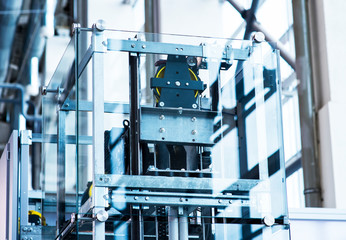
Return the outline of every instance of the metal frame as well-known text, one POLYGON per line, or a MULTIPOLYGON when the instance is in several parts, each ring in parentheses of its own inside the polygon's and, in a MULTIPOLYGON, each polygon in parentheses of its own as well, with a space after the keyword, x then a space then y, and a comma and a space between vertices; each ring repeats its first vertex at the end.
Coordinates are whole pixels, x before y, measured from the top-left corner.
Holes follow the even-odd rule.
MULTIPOLYGON (((253 186, 258 186, 259 180, 244 180, 205 178, 197 178, 146 176, 139 176, 143 171, 139 159, 140 155, 139 136, 139 126, 141 111, 139 104, 139 88, 138 84, 139 74, 138 70, 139 62, 139 54, 168 54, 219 58, 219 53, 222 53, 222 60, 229 63, 235 60, 247 60, 251 53, 253 46, 243 49, 234 49, 228 44, 225 49, 212 50, 214 46, 203 45, 197 46, 152 42, 145 42, 137 40, 122 40, 110 39, 104 40, 102 27, 94 25, 92 29, 92 40, 90 46, 82 58, 80 63, 76 59, 75 64, 76 80, 80 77, 87 64, 92 60, 92 73, 93 101, 91 102, 77 100, 77 103, 70 101, 66 92, 59 105, 59 127, 58 136, 50 141, 58 143, 58 162, 64 163, 64 149, 62 145, 70 142, 77 144, 92 144, 93 152, 93 186, 92 196, 86 207, 92 210, 93 228, 93 239, 105 239, 105 223, 98 218, 98 214, 103 214, 106 206, 105 201, 107 197, 106 189, 120 187, 125 183, 127 188, 140 189, 172 190, 181 189, 203 189, 207 191, 214 190, 216 185, 222 190, 233 192, 249 191, 253 186), (130 167, 132 175, 104 175, 104 135, 103 116, 104 112, 123 113, 123 111, 115 110, 114 106, 118 106, 126 113, 130 113, 130 143, 132 147, 131 158, 135 160, 130 167), (114 103, 105 103, 103 97, 104 81, 103 62, 105 50, 111 51, 122 51, 129 52, 130 80, 130 105, 114 103), (92 140, 86 136, 65 136, 63 125, 66 111, 92 111, 92 140)), ((180 217, 172 220, 174 227, 181 229, 178 234, 185 238, 186 234, 187 212, 182 211, 178 206, 186 207, 199 205, 224 207, 232 205, 237 206, 249 207, 251 203, 247 200, 249 196, 231 195, 208 195, 198 196, 194 193, 178 196, 168 193, 143 193, 125 191, 123 201, 137 205, 164 205, 171 206, 170 211, 179 213, 180 217)), ((140 239, 143 235, 143 224, 141 219, 142 209, 131 208, 132 224, 132 239, 140 239)), ((61 198, 64 194, 64 187, 59 184, 58 192, 61 198)), ((65 85, 71 86, 70 81, 78 82, 70 78, 65 81, 65 85)), ((265 162, 261 162, 256 168, 261 169, 265 167, 265 162)), ((64 173, 64 169, 60 169, 58 176, 64 173)), ((75 31, 78 40, 79 28, 75 31)), ((57 216, 62 215, 65 211, 61 211, 57 216)), ((37 140, 41 136, 33 135, 37 140)), ((204 212, 208 217, 212 214, 204 212)), ((203 219, 207 223, 209 219, 203 219)), ((65 227, 64 232, 69 231, 65 227)), ((267 175, 262 176, 264 180, 267 175)), ((280 219, 275 222, 280 223, 280 219)))

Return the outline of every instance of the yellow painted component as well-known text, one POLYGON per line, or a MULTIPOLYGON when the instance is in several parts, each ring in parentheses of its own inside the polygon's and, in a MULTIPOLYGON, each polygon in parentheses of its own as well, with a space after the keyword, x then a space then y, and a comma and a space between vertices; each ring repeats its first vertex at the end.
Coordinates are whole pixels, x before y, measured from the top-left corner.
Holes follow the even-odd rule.
POLYGON ((43 226, 46 226, 46 220, 44 216, 41 216, 43 215, 39 212, 34 210, 29 210, 28 215, 35 215, 39 216, 39 217, 41 220, 43 226))
MULTIPOLYGON (((162 67, 156 75, 155 78, 163 78, 164 76, 166 66, 165 66, 163 67, 162 67)), ((189 72, 190 74, 191 80, 198 81, 198 79, 195 73, 189 68, 189 72)), ((156 91, 158 95, 159 97, 160 95, 160 88, 156 87, 156 91)), ((195 98, 197 97, 198 93, 198 91, 195 91, 195 98)), ((157 100, 158 102, 158 99, 157 100)))
POLYGON ((89 193, 88 191, 89 195, 90 198, 92 195, 92 191, 93 185, 91 185, 89 189, 89 193))

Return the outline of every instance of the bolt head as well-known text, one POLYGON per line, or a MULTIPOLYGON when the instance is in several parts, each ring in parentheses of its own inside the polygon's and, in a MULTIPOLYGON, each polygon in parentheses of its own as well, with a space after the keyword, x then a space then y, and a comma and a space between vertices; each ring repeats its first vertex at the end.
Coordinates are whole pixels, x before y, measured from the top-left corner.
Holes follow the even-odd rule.
POLYGON ((100 210, 96 215, 96 219, 101 222, 105 222, 108 218, 108 213, 104 210, 100 210))
POLYGON ((161 102, 160 101, 159 106, 163 107, 165 105, 164 102, 161 102))
POLYGON ((136 196, 135 195, 134 200, 137 200, 139 198, 136 196))
POLYGON ((160 128, 159 131, 160 133, 164 133, 166 131, 165 128, 160 128))
POLYGON ((197 134, 197 130, 192 130, 191 133, 192 135, 196 135, 197 134))
POLYGON ((252 38, 255 42, 260 43, 264 41, 265 41, 265 35, 261 32, 255 32, 252 38))
POLYGON ((145 49, 146 47, 146 45, 142 45, 142 49, 145 49))
POLYGON ((270 226, 274 225, 275 221, 275 219, 272 215, 268 215, 263 218, 263 223, 268 227, 272 227, 270 226))
POLYGON ((146 195, 145 200, 148 201, 149 199, 148 195, 147 197, 146 195))
POLYGON ((135 44, 131 44, 131 48, 134 48, 135 46, 135 44))
POLYGON ((165 118, 165 116, 164 115, 160 115, 159 119, 162 120, 166 119, 165 118))
POLYGON ((192 117, 191 120, 193 122, 195 122, 197 120, 196 117, 192 117))
POLYGON ((100 31, 104 31, 106 28, 106 22, 103 20, 101 19, 97 21, 95 25, 95 28, 100 31))
POLYGON ((195 110, 197 108, 197 104, 192 104, 192 106, 195 110))
POLYGON ((182 84, 178 81, 176 81, 175 84, 176 86, 180 86, 182 84))

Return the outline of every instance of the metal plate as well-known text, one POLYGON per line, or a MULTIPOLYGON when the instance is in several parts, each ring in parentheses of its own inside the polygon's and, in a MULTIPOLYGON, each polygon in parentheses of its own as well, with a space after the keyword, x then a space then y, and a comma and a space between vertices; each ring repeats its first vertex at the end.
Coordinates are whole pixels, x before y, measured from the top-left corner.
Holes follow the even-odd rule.
POLYGON ((260 190, 259 185, 260 180, 225 179, 219 178, 199 178, 175 177, 153 176, 117 175, 104 174, 97 174, 95 177, 95 187, 122 187, 136 189, 165 190, 163 191, 174 190, 178 190, 213 191, 213 193, 221 192, 242 191, 250 191, 253 187, 258 186, 256 189, 260 190))
POLYGON ((212 136, 214 132, 214 120, 217 115, 217 112, 205 111, 200 111, 188 109, 168 108, 153 108, 141 107, 140 134, 140 140, 143 142, 152 142, 150 143, 164 142, 172 144, 185 144, 212 145, 214 144, 214 140, 212 136))

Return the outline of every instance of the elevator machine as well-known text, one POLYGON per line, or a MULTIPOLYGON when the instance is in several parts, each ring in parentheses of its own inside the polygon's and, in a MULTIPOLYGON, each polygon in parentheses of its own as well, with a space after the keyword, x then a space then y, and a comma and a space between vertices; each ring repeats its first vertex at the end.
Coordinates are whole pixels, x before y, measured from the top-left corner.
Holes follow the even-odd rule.
MULTIPOLYGON (((91 28, 81 28, 76 24, 73 37, 49 84, 43 90, 42 176, 44 196, 41 201, 41 213, 45 218, 46 226, 55 226, 55 239, 136 239, 176 240, 201 239, 205 240, 234 239, 289 239, 287 212, 280 95, 279 52, 266 42, 251 41, 119 31, 104 28, 100 21, 91 28)), ((31 234, 21 231, 23 237, 31 234)))

